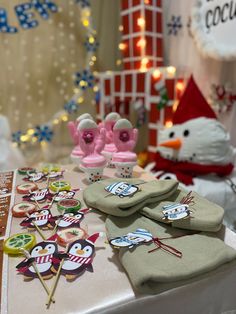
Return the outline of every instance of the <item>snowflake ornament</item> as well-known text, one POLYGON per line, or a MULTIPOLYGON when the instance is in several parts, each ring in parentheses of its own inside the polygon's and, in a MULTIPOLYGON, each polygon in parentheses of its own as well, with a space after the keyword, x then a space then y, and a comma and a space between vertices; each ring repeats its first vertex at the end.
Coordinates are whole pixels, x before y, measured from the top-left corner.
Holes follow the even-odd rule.
POLYGON ((49 142, 51 141, 53 136, 53 132, 51 128, 50 127, 46 125, 41 125, 43 126, 37 126, 35 129, 35 131, 34 136, 37 137, 39 143, 40 142, 45 141, 49 142))
POLYGON ((71 100, 67 103, 64 106, 64 110, 68 112, 70 114, 77 112, 79 107, 75 100, 73 99, 71 100))
POLYGON ((84 44, 85 47, 88 52, 95 52, 97 49, 99 45, 98 40, 97 42, 96 38, 88 36, 87 36, 86 40, 84 44))
POLYGON ((94 86, 95 80, 95 79, 92 73, 88 70, 84 70, 81 72, 77 72, 76 75, 75 85, 79 87, 80 89, 85 90, 88 88, 92 88, 94 86))
POLYGON ((18 131, 13 133, 12 134, 12 141, 15 143, 20 144, 21 142, 21 136, 24 134, 20 131, 18 131))
POLYGON ((168 31, 169 29, 168 35, 176 35, 174 36, 178 35, 178 31, 182 28, 181 17, 182 16, 176 16, 172 15, 171 20, 168 24, 167 22, 168 31))
POLYGON ((90 5, 90 1, 88 0, 76 0, 74 1, 82 7, 83 8, 91 6, 90 5))

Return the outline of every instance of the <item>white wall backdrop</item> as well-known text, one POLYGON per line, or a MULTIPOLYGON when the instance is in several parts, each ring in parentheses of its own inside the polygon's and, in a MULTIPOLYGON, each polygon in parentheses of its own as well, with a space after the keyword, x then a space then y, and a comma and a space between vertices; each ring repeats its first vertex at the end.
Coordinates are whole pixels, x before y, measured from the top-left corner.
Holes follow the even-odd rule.
MULTIPOLYGON (((192 7, 197 0, 163 0, 163 8, 164 12, 163 17, 165 40, 164 44, 165 50, 165 64, 175 66, 178 70, 186 75, 193 73, 195 80, 206 97, 208 98, 210 93, 212 84, 218 84, 216 85, 226 84, 230 86, 236 95, 236 62, 223 62, 203 57, 198 50, 187 26, 191 13, 192 7), (180 21, 182 25, 182 28, 178 29, 177 35, 169 34, 169 30, 167 23, 171 22, 172 16, 176 17, 180 16, 180 21)), ((219 119, 223 122, 231 134, 232 143, 236 146, 236 105, 235 103, 231 111, 227 113, 219 115, 219 119)), ((232 40, 236 40, 236 36, 232 33, 232 40)))

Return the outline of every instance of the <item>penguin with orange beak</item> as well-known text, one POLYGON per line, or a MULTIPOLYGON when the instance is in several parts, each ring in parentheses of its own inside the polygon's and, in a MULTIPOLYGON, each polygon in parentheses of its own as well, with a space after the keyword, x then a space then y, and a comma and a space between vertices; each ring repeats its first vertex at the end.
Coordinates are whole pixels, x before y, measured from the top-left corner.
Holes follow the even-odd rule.
MULTIPOLYGON (((99 233, 95 233, 88 238, 86 239, 82 239, 75 241, 69 245, 67 254, 68 258, 65 260, 61 269, 61 274, 65 275, 67 280, 71 281, 75 280, 78 276, 82 274, 87 270, 91 272, 93 272, 92 262, 95 254, 95 248, 94 243, 97 239, 99 237, 99 233)), ((53 266, 53 271, 57 273, 57 268, 53 266)))
POLYGON ((52 278, 53 274, 51 269, 54 264, 55 267, 60 264, 60 259, 64 257, 58 253, 58 248, 56 242, 52 241, 42 241, 33 247, 30 252, 30 258, 23 261, 16 266, 18 272, 24 274, 24 280, 31 280, 38 277, 35 271, 35 269, 32 265, 33 262, 35 262, 38 270, 44 280, 52 278))

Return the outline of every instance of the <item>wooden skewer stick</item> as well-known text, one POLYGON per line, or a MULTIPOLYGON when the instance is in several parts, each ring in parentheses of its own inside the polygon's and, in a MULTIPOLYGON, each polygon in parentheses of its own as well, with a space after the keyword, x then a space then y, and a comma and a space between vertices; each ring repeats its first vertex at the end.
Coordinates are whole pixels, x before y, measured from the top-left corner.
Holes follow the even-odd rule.
MULTIPOLYGON (((49 308, 51 303, 53 299, 52 299, 56 289, 60 275, 63 264, 64 264, 65 258, 63 258, 60 263, 60 265, 57 272, 53 286, 51 291, 48 297, 47 304, 46 302, 47 309, 49 308)), ((68 248, 68 244, 65 251, 67 254, 68 248)))
MULTIPOLYGON (((37 266, 35 262, 32 262, 32 265, 42 285, 45 290, 50 297, 50 302, 51 302, 55 303, 55 299, 51 296, 49 295, 51 294, 49 289, 46 284, 43 278, 38 270, 37 266)), ((30 259, 31 257, 28 251, 22 248, 19 250, 24 254, 27 259, 30 259)))
MULTIPOLYGON (((34 221, 30 222, 32 223, 38 232, 40 236, 41 236, 43 240, 46 240, 46 238, 40 229, 34 221)), ((31 218, 29 214, 27 212, 27 217, 30 218, 31 218)))
POLYGON ((63 210, 62 213, 62 217, 58 219, 57 223, 56 223, 51 235, 52 237, 57 231, 57 229, 59 224, 62 219, 65 212, 65 210, 63 210))

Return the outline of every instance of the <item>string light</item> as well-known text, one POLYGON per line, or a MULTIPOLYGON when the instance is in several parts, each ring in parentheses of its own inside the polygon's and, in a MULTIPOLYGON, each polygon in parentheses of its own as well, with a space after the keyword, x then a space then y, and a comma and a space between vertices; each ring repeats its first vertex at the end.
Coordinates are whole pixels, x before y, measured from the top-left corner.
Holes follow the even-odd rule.
POLYGON ((138 26, 143 27, 145 26, 145 19, 142 17, 141 17, 137 19, 137 22, 138 26))
POLYGON ((95 42, 95 38, 91 36, 90 38, 89 36, 89 43, 92 44, 95 42))
MULTIPOLYGON (((14 145, 17 145, 28 142, 33 143, 39 143, 43 147, 47 145, 47 142, 51 141, 53 134, 52 128, 62 122, 67 122, 69 119, 69 115, 71 112, 64 108, 65 110, 57 112, 45 125, 40 125, 33 128, 32 125, 28 125, 28 130, 24 133, 20 131, 16 132, 19 139, 16 140, 13 132, 12 136, 14 145)), ((74 89, 75 96, 72 98, 71 103, 73 100, 75 104, 80 104, 84 102, 83 93, 84 89, 86 89, 82 87, 92 87, 95 85, 91 83, 91 74, 96 75, 98 72, 91 72, 90 67, 94 65, 94 63, 97 59, 94 53, 95 50, 86 49, 88 53, 86 61, 85 69, 83 72, 84 76, 80 78, 82 78, 77 85, 79 87, 74 89), (84 72, 87 72, 88 79, 85 75, 84 72)), ((93 27, 93 23, 91 15, 91 7, 87 7, 85 8, 81 8, 80 13, 80 19, 81 23, 86 29, 86 33, 87 43, 91 45, 95 45, 97 43, 96 38, 96 32, 93 27)), ((98 87, 94 87, 94 91, 97 92, 98 91, 98 87)), ((64 107, 67 105, 66 103, 64 107)))
POLYGON ((29 140, 29 136, 27 135, 22 135, 20 138, 21 142, 23 142, 23 143, 28 141, 29 140))
POLYGON ((176 72, 176 68, 172 66, 168 66, 170 67, 167 67, 167 73, 172 76, 174 76, 176 72))
POLYGON ((88 19, 84 19, 83 18, 82 23, 84 27, 88 27, 90 24, 88 19))
POLYGON ((122 60, 118 59, 117 61, 116 59, 116 65, 118 66, 122 64, 122 60))
POLYGON ((142 58, 141 63, 140 71, 143 72, 147 71, 147 64, 149 63, 149 59, 147 57, 143 57, 145 58, 142 58))
POLYGON ((160 78, 162 74, 161 74, 160 70, 156 69, 156 71, 155 69, 152 75, 154 79, 159 79, 160 78))
POLYGON ((165 122, 165 127, 167 128, 171 128, 173 126, 173 122, 169 120, 165 122))
POLYGON ((125 43, 120 43, 118 47, 119 47, 120 50, 125 50, 127 46, 125 43))
POLYGON ((172 108, 173 108, 173 111, 174 113, 177 109, 179 103, 178 99, 177 101, 175 101, 172 108))
POLYGON ((182 82, 178 82, 176 85, 176 89, 179 91, 182 91, 184 88, 184 84, 182 82))
POLYGON ((99 90, 98 86, 94 86, 93 89, 94 92, 98 92, 99 90))
POLYGON ((59 120, 58 119, 54 119, 53 122, 54 126, 55 125, 59 124, 59 120))
POLYGON ((142 38, 140 39, 139 40, 136 45, 136 46, 140 48, 144 48, 146 45, 146 40, 142 38))
POLYGON ((119 27, 119 31, 122 32, 124 29, 123 25, 120 25, 119 27))
POLYGON ((79 97, 77 101, 78 101, 79 104, 83 103, 84 99, 83 97, 79 97))
POLYGON ((67 122, 68 120, 68 115, 63 115, 61 118, 61 119, 63 122, 67 122))
POLYGON ((35 130, 33 129, 28 129, 27 131, 27 135, 32 136, 35 132, 35 130))

